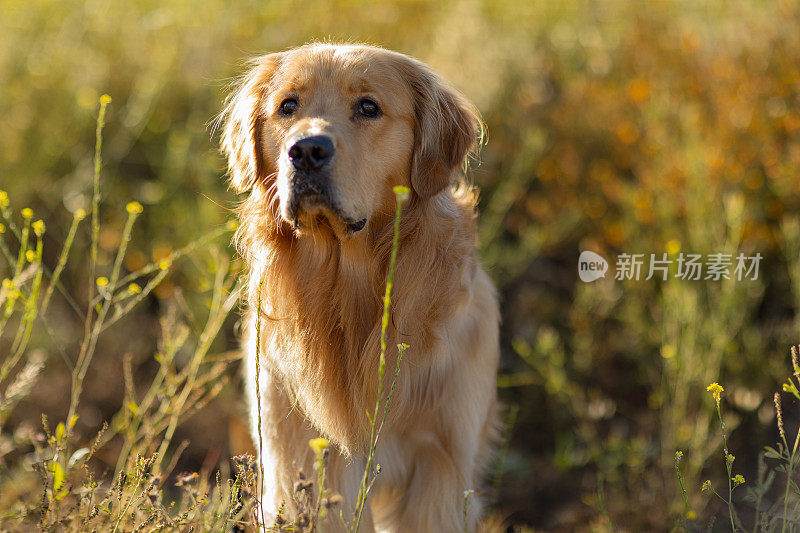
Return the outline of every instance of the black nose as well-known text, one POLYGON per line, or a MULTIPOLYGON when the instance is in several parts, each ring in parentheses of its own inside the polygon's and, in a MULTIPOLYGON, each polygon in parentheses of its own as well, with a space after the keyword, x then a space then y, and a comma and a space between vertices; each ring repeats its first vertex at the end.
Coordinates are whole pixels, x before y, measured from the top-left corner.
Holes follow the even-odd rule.
POLYGON ((321 135, 302 138, 294 143, 289 150, 288 154, 294 167, 299 170, 315 170, 319 169, 328 163, 333 156, 334 152, 333 144, 330 138, 326 136, 321 135))

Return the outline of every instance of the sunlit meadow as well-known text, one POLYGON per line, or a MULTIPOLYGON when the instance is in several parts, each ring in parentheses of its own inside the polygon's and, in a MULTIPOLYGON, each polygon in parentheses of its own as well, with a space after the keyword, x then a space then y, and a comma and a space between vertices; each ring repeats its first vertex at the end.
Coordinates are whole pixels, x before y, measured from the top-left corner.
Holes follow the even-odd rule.
MULTIPOLYGON (((412 54, 435 67, 478 106, 487 125, 487 142, 470 176, 481 188, 480 235, 482 259, 498 287, 503 309, 500 391, 505 429, 485 490, 492 504, 486 526, 491 531, 799 531, 800 495, 797 484, 800 368, 791 347, 800 342, 800 8, 795 1, 721 3, 458 1, 180 2, 0 1, 0 460, 0 530, 224 530, 254 527, 259 477, 245 421, 238 346, 241 266, 230 244, 237 198, 227 189, 214 121, 246 57, 319 39, 366 41, 412 54), (614 259, 621 254, 741 253, 763 256, 756 280, 613 280, 614 259), (612 269, 606 278, 587 284, 578 279, 578 255, 589 249, 608 259, 612 269)), ((317 529, 337 506, 336 489, 323 481, 327 442, 315 441, 319 469, 298 480, 297 495, 309 521, 266 525, 283 530, 317 529)))

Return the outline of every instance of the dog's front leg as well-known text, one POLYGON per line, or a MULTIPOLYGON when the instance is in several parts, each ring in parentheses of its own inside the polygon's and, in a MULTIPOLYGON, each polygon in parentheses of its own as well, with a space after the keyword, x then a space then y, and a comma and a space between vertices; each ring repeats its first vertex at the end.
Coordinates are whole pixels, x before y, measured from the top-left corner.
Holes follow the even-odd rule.
MULTIPOLYGON (((263 472, 260 500, 263 514, 259 519, 268 528, 274 525, 278 514, 282 508, 281 517, 288 523, 298 520, 300 513, 306 513, 311 520, 316 510, 319 492, 314 465, 314 454, 309 445, 309 441, 320 436, 320 432, 313 428, 297 406, 293 405, 282 387, 270 373, 261 368, 259 379, 260 394, 255 394, 255 364, 252 368, 247 368, 246 378, 251 411, 250 415, 254 446, 259 455, 259 476, 263 472), (310 481, 314 484, 309 487, 310 492, 303 492, 297 482, 306 483, 310 481), (298 478, 301 470, 306 480, 298 478), (311 497, 310 506, 308 498, 309 493, 311 497)), ((347 532, 353 517, 363 471, 363 461, 345 457, 331 444, 325 485, 329 493, 339 493, 343 500, 327 510, 327 517, 319 526, 319 530, 325 532, 347 532)), ((359 529, 360 533, 372 533, 374 529, 371 513, 367 506, 363 513, 359 529)))
POLYGON ((438 442, 430 441, 419 446, 405 458, 411 462, 406 466, 408 478, 396 480, 397 485, 382 486, 375 503, 379 531, 387 533, 421 532, 456 533, 479 531, 478 519, 482 509, 482 504, 475 494, 464 495, 471 488, 474 475, 472 459, 460 454, 455 458, 438 442), (465 500, 468 496, 468 502, 465 508, 465 500))
MULTIPOLYGON (((342 497, 342 503, 330 510, 328 524, 324 524, 321 530, 326 532, 331 531, 350 531, 354 529, 355 521, 355 510, 365 465, 365 460, 345 457, 338 452, 332 450, 329 463, 327 487, 330 491, 339 493, 342 497)), ((373 533, 375 529, 372 514, 368 500, 364 507, 358 529, 358 533, 373 533)))
POLYGON ((258 455, 261 515, 257 518, 267 527, 273 526, 279 513, 284 521, 290 522, 296 520, 301 510, 295 492, 295 483, 300 481, 300 470, 307 479, 313 479, 313 457, 307 441, 316 436, 298 412, 294 411, 284 392, 271 375, 262 368, 258 379, 259 393, 256 395, 255 376, 255 367, 252 372, 248 371, 245 376, 249 399, 251 430, 254 447, 258 455))

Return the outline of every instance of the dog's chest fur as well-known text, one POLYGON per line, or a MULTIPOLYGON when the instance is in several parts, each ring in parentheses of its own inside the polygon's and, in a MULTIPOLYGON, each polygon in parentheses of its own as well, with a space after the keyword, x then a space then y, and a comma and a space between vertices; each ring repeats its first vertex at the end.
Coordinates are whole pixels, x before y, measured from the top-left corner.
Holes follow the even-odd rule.
MULTIPOLYGON (((380 330, 381 302, 371 283, 368 263, 334 246, 320 248, 317 242, 313 248, 295 241, 286 249, 274 251, 282 260, 266 266, 264 278, 268 281, 262 285, 262 309, 268 317, 261 316, 260 324, 264 361, 284 387, 287 394, 318 429, 350 452, 364 448, 368 445, 369 427, 364 413, 375 406, 380 330), (294 275, 285 275, 289 269, 294 275)), ((393 366, 390 362, 386 379, 391 379, 393 366)), ((395 360, 397 350, 392 350, 387 359, 395 360)))

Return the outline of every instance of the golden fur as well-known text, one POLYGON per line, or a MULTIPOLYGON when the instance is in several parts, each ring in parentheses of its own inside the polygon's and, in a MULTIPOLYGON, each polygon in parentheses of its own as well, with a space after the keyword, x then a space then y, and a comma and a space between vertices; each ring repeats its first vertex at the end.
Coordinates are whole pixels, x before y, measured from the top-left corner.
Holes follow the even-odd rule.
MULTIPOLYGON (((315 44, 257 58, 224 112, 223 149, 228 157, 231 183, 236 190, 249 193, 241 206, 237 244, 250 269, 246 381, 250 400, 252 430, 265 472, 262 505, 269 521, 283 501, 289 516, 294 511, 292 489, 299 468, 311 473, 313 460, 307 441, 322 434, 333 442, 328 485, 344 496, 344 517, 351 517, 369 445, 370 426, 365 412, 374 410, 377 391, 380 319, 393 232, 394 185, 408 185, 413 191, 403 213, 388 338, 390 346, 409 344, 375 459, 383 468, 373 489, 361 531, 435 532, 477 530, 481 507, 479 496, 471 497, 467 522, 463 518, 463 492, 479 487, 495 427, 499 311, 493 287, 476 254, 475 195, 462 176, 466 159, 476 147, 481 125, 473 106, 428 67, 404 55, 370 46, 315 44), (294 216, 289 207, 296 176, 287 155, 288 145, 307 133, 331 137, 336 150, 326 178, 337 208, 306 202, 294 216), (367 120, 352 110, 365 95, 378 104, 383 114, 367 120), (299 102, 297 113, 285 117, 278 106, 289 97, 299 102), (255 392, 257 352, 260 356, 260 406, 255 392), (367 219, 362 231, 350 229, 352 221, 367 219), (260 346, 256 346, 255 324, 260 328, 260 346)), ((387 353, 387 379, 392 377, 398 350, 387 353)), ((334 516, 330 529, 345 528, 334 516)))

